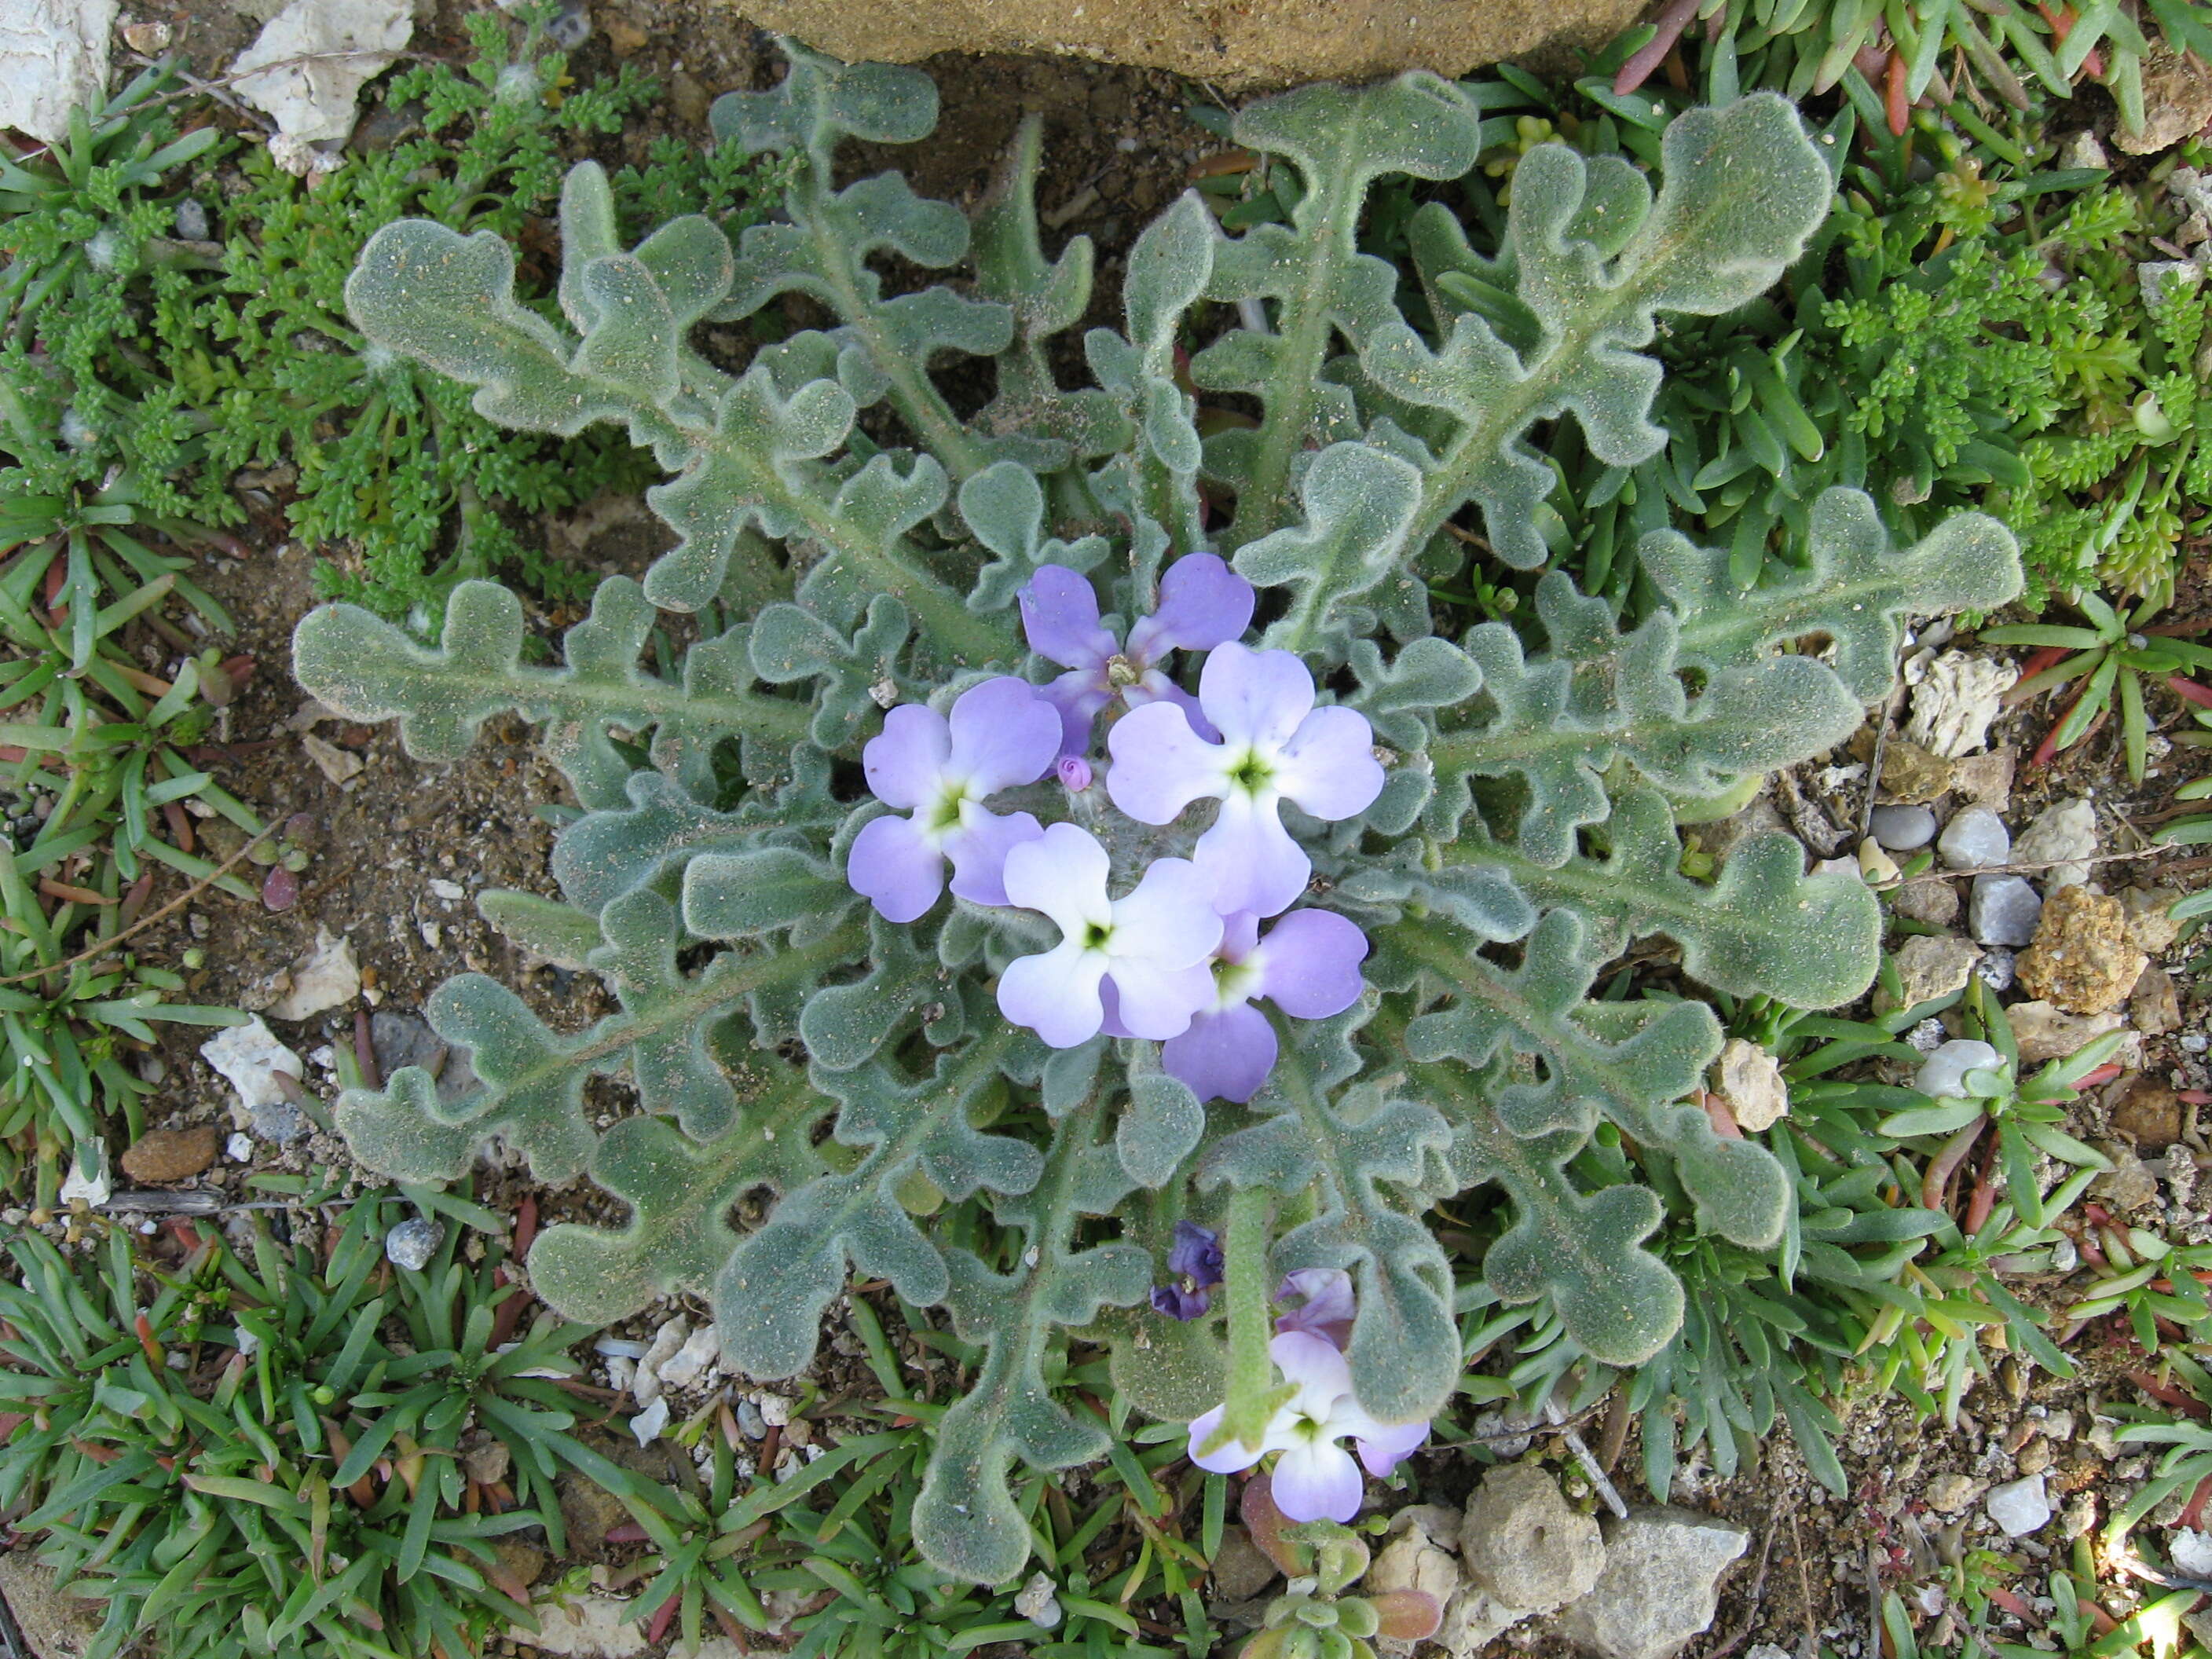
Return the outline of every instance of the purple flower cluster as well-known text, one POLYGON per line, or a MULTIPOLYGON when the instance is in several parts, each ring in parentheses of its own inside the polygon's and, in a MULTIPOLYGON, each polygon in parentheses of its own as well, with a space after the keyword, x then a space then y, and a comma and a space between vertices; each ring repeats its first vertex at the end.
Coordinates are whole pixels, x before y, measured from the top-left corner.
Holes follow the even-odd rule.
POLYGON ((1019 599, 1031 648, 1067 671, 1042 688, 1011 677, 990 679, 962 694, 947 719, 919 704, 895 708, 864 752, 865 774, 877 799, 902 812, 868 822, 848 850, 848 880, 890 921, 915 921, 939 900, 949 859, 953 894, 975 904, 1034 909, 1058 927, 1059 945, 1010 963, 998 988, 1001 1012, 1057 1048, 1077 1046, 1098 1033, 1161 1041, 1163 1066, 1205 1099, 1250 1100, 1278 1057, 1274 1027, 1252 1003, 1263 998, 1294 1018, 1324 1018, 1357 1000, 1368 943, 1356 925, 1329 911, 1287 909, 1304 893, 1312 866, 1279 816, 1284 799, 1324 821, 1351 817, 1372 803, 1384 782, 1366 719, 1349 708, 1316 706, 1314 680, 1293 653, 1252 650, 1237 641, 1253 617, 1255 590, 1214 555, 1193 553, 1169 567, 1157 612, 1137 621, 1117 646, 1085 578, 1060 566, 1042 566, 1019 599), (1111 896, 1115 846, 1139 841, 1133 826, 1168 826, 1206 799, 1219 804, 1186 856, 1152 856, 1127 895, 1111 896), (1091 825, 986 808, 985 799, 1050 775, 1063 787, 1057 798, 1091 825), (1194 698, 1163 665, 1176 650, 1206 653, 1194 698), (1097 719, 1116 705, 1102 763, 1090 751, 1097 719), (1103 764, 1106 796, 1127 824, 1085 796, 1103 764))
POLYGON ((1293 1521, 1351 1521, 1364 1494, 1361 1469, 1382 1479, 1425 1440, 1430 1426, 1426 1421, 1401 1425, 1378 1424, 1358 1405, 1344 1353, 1355 1310, 1352 1281, 1340 1269, 1309 1269, 1290 1274, 1277 1291, 1278 1302, 1297 1298, 1300 1305, 1279 1318, 1269 1351, 1276 1369, 1294 1391, 1271 1419, 1256 1449, 1233 1439, 1207 1451, 1206 1443, 1219 1429, 1226 1407, 1214 1407, 1189 1425, 1189 1455, 1196 1466, 1214 1473, 1230 1473, 1249 1468, 1270 1452, 1279 1454, 1272 1475, 1273 1498, 1285 1516, 1293 1521), (1356 1443, 1358 1461, 1336 1443, 1348 1437, 1356 1443))

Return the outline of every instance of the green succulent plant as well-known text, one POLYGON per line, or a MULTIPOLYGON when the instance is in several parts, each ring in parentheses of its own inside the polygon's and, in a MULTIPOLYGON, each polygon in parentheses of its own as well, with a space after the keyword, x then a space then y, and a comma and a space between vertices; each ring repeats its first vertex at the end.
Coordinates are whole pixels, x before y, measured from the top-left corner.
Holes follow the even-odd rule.
MULTIPOLYGON (((1637 548, 1656 599, 1633 627, 1553 571, 1514 618, 1441 634, 1422 577, 1476 523, 1503 568, 1541 565, 1540 424, 1571 416, 1593 453, 1626 468, 1660 447, 1650 342, 1663 314, 1726 313, 1774 282, 1826 214, 1831 172, 1789 104, 1766 94, 1682 115, 1663 135, 1659 174, 1542 143, 1519 160, 1503 240, 1485 252, 1441 206, 1416 215, 1426 276, 1456 271, 1511 305, 1467 306, 1437 279, 1414 307, 1353 233, 1378 180, 1460 177, 1483 150, 1481 112, 1454 84, 1419 74, 1362 90, 1312 87, 1240 111, 1233 136, 1304 185, 1289 221, 1228 234, 1194 194, 1170 207, 1129 252, 1119 329, 1082 337, 1092 386, 1062 387, 1059 339, 1088 309, 1093 252, 1080 237, 1048 259, 1031 199, 1039 134, 1030 123, 975 223, 888 173, 837 187, 840 141, 919 142, 937 113, 927 77, 790 48, 787 79, 715 106, 722 140, 789 158, 788 220, 727 236, 694 216, 623 247, 604 173, 580 167, 562 191, 562 327, 516 302, 507 245, 419 221, 380 232, 347 289, 365 336, 470 385, 486 419, 556 434, 620 422, 671 476, 647 499, 681 538, 640 580, 609 579, 550 667, 529 664, 521 604, 489 583, 461 584, 434 647, 348 605, 313 612, 295 637, 301 682, 349 719, 395 719, 416 757, 449 760, 502 710, 538 720, 582 809, 554 854, 564 898, 487 895, 486 914, 532 950, 599 971, 620 1005, 586 1032, 559 1033, 483 975, 449 981, 428 1011, 482 1082, 448 1103, 419 1070, 343 1096, 338 1121, 359 1159, 413 1181, 456 1177, 495 1139, 550 1182, 586 1174, 630 1206, 625 1224, 550 1227, 530 1255, 533 1288, 572 1318, 609 1320, 679 1289, 711 1297, 726 1359, 759 1378, 802 1371, 850 1267, 883 1278, 915 1309, 941 1307, 976 1355, 969 1392, 939 1418, 912 1532, 931 1563, 983 1583, 1014 1577, 1033 1540, 1008 1477, 1105 1455, 1107 1429, 1051 1383, 1064 1332, 1108 1345, 1120 1399, 1173 1422, 1228 1398, 1232 1428, 1268 1409, 1267 1287, 1292 1269, 1344 1268, 1358 1290, 1345 1352, 1359 1410, 1383 1425, 1433 1415, 1462 1374, 1448 1261, 1423 1217, 1437 1200, 1489 1187, 1510 1209, 1482 1270, 1498 1298, 1545 1304, 1590 1357, 1626 1366, 1661 1351, 1682 1322, 1682 1286, 1646 1243, 1664 1208, 1644 1186, 1586 1182, 1575 1161, 1603 1122, 1666 1164, 1702 1227, 1746 1249, 1776 1243, 1792 1209, 1788 1172, 1761 1146, 1718 1137, 1695 1096, 1722 1030, 1705 1003, 1592 1000, 1595 977, 1633 938, 1665 935, 1695 982, 1816 1008, 1856 997, 1875 972, 1879 908, 1857 879, 1804 873, 1802 848, 1780 835, 1747 840, 1706 883, 1685 876, 1673 812, 1838 743, 1889 689, 1903 616, 2002 605, 2021 582, 2011 538, 1972 515, 1895 548, 1864 495, 1835 490, 1813 503, 1796 565, 1746 588, 1718 552, 1662 529, 1637 548), (903 921, 860 906, 859 847, 887 823, 859 789, 957 703, 1039 672, 1016 617, 1052 585, 1137 618, 1182 559, 1218 552, 1258 602, 1260 653, 1221 643, 1206 665, 1263 659, 1372 740, 1343 763, 1375 775, 1364 805, 1277 826, 1314 877, 1304 896, 1370 943, 1362 991, 1332 1015, 1267 1024, 1273 1068, 1244 1103, 1200 1098, 1164 1037, 1045 1039, 1005 1012, 1050 933, 1044 916, 963 890, 903 921), (1185 1322, 1144 1305, 1178 1219, 1226 1233, 1224 1305, 1185 1322), (693 349, 692 330, 797 292, 833 316, 727 374, 693 349), (1201 437, 1177 375, 1182 347, 1197 386, 1249 400, 1254 422, 1201 437), (973 283, 887 295, 872 256, 944 270, 972 254, 973 283), (996 395, 969 413, 932 373, 949 355, 990 359, 996 395), (595 1075, 626 1079, 640 1109, 601 1128, 584 1102, 595 1075), (765 1189, 775 1203, 758 1228, 733 1225, 734 1201, 765 1189), (669 611, 693 643, 640 662, 669 611), (959 1243, 980 1232, 1013 1243, 995 1269, 959 1243)), ((1121 743, 1102 790, 1081 752, 1007 799, 1054 822, 1004 856, 1008 890, 1031 849, 1111 843, 1118 882, 1206 854, 1204 806, 1139 829, 1112 816, 1138 763, 1121 743)), ((1252 747, 1220 786, 1255 799, 1295 758, 1252 747)), ((970 799, 953 787, 902 833, 954 836, 970 799)), ((1111 948, 1119 912, 1064 928, 1063 952, 1111 948)), ((1097 667, 1117 696, 1142 678, 1120 649, 1097 667)))

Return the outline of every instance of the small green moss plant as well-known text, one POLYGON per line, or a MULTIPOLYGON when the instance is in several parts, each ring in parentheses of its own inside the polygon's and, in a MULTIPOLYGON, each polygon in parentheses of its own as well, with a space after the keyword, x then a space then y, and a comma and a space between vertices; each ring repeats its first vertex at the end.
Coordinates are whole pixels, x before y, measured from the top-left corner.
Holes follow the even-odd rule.
POLYGON ((1592 1000, 1595 975, 1636 937, 1667 936, 1693 982, 1814 1008, 1851 1000, 1876 970, 1879 908, 1856 878, 1811 874, 1786 836, 1751 837, 1705 883, 1684 876, 1674 811, 1840 742, 1890 687, 1903 616, 2002 605, 2020 585, 2012 539, 1993 520, 1961 515, 1899 548, 1860 494, 1816 501, 1795 564, 1747 587, 1717 551, 1659 530, 1637 548, 1656 599, 1632 627, 1554 570, 1515 622, 1440 629, 1420 570, 1475 524, 1504 572, 1545 562, 1534 516, 1553 479, 1526 437, 1537 421, 1571 415, 1594 453, 1625 469, 1655 453, 1660 316, 1727 313, 1773 283, 1826 216, 1833 175, 1790 105, 1768 94, 1681 115, 1660 140, 1658 173, 1544 144, 1521 158, 1498 252, 1480 253, 1440 204, 1420 210, 1428 264, 1513 296, 1506 321, 1430 283, 1415 309, 1354 232, 1378 179, 1460 178, 1483 152, 1482 113, 1455 84, 1419 74, 1360 91, 1312 87, 1240 111, 1233 136, 1304 182, 1291 222, 1227 234, 1194 195, 1170 208, 1130 250, 1119 328, 1082 337, 1091 385, 1063 388, 1054 348, 1090 304, 1090 244, 1045 257, 1032 202, 1039 129, 1027 125, 976 224, 889 173, 836 185, 840 141, 918 142, 935 124, 934 89, 915 70, 845 66, 793 46, 785 82, 715 106, 722 141, 790 158, 789 220, 728 236, 694 216, 625 246, 605 175, 586 165, 564 185, 560 325, 514 299, 514 254, 497 236, 409 220, 373 238, 347 295, 366 337, 470 384, 485 418, 557 434, 618 423, 666 472, 647 499, 681 538, 640 580, 605 580, 553 667, 528 665, 520 602, 486 582, 459 586, 432 648, 355 606, 315 611, 295 636, 302 684, 353 719, 396 719, 415 755, 449 759, 501 709, 537 720, 585 811, 556 845, 563 900, 489 895, 486 913, 532 949, 599 971, 620 1005, 585 1033, 556 1032, 488 977, 450 981, 428 1013, 483 1082, 450 1103, 415 1069, 343 1097, 338 1121, 358 1158, 412 1181, 457 1178, 496 1139, 550 1182, 586 1173, 630 1206, 623 1225, 549 1228, 529 1257, 534 1288, 571 1317, 606 1320, 679 1288, 711 1297, 726 1358, 758 1378, 801 1373, 851 1269, 882 1278, 974 1346, 968 1391, 939 1418, 912 1533, 937 1568, 987 1584, 1015 1578, 1035 1541, 1011 1482, 1109 1454, 1115 1437, 1053 1382, 1070 1331, 1109 1347, 1116 1407, 1187 1421, 1203 1468, 1250 1462, 1291 1434, 1335 1514, 1349 1456, 1298 1425, 1405 1448, 1462 1376, 1449 1263, 1424 1218, 1438 1200, 1489 1188, 1510 1212, 1481 1270, 1501 1300, 1541 1304, 1600 1362, 1645 1362, 1681 1328, 1682 1284, 1646 1243, 1665 1213, 1651 1188, 1577 1173, 1602 1123, 1662 1158, 1705 1229, 1752 1249, 1779 1241, 1794 1208, 1788 1170, 1762 1147, 1717 1135, 1697 1095, 1722 1030, 1706 1003, 1592 1000), (728 374, 693 348, 693 330, 797 291, 832 315, 728 374), (887 296, 868 259, 883 250, 937 269, 973 255, 973 285, 887 296), (931 373, 951 353, 993 360, 996 396, 963 414, 931 373), (1177 358, 1198 388, 1249 398, 1255 423, 1200 435, 1177 358), (601 1128, 584 1093, 594 1075, 624 1079, 641 1109, 601 1128), (649 669, 639 658, 665 611, 690 618, 694 643, 649 669), (1292 1273, 1309 1302, 1270 1335, 1270 1291, 1292 1273), (765 1223, 739 1231, 732 1201, 765 1191, 765 1223))
MULTIPOLYGON (((325 589, 429 628, 453 582, 503 569, 548 596, 580 593, 575 574, 513 532, 510 519, 568 507, 647 480, 628 447, 598 437, 550 441, 498 428, 470 409, 465 392, 370 345, 345 317, 343 285, 371 234, 408 214, 521 238, 556 197, 568 153, 619 131, 653 96, 653 84, 628 65, 599 85, 576 87, 543 31, 552 9, 541 4, 510 18, 489 9, 469 18, 470 61, 410 64, 380 84, 363 117, 363 136, 337 169, 303 181, 277 167, 264 147, 228 140, 210 124, 180 136, 172 77, 153 70, 86 120, 73 144, 0 172, 0 246, 10 257, 1 289, 0 380, 31 424, 63 438, 53 456, 0 467, 0 489, 40 464, 74 483, 95 483, 118 464, 139 479, 150 511, 216 526, 240 522, 239 473, 282 496, 290 531, 325 556, 318 573, 325 589)), ((695 211, 747 225, 775 200, 774 170, 665 137, 617 183, 624 209, 657 218, 695 211)))

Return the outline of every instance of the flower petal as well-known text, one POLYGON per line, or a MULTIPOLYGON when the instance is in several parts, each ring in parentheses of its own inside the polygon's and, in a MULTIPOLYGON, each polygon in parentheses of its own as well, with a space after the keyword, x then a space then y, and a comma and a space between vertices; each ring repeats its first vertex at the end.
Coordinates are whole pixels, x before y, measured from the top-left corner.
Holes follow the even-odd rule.
POLYGON ((1123 702, 1132 709, 1156 702, 1170 702, 1182 708, 1193 732, 1207 743, 1219 742, 1219 733, 1205 715, 1197 698, 1168 677, 1163 671, 1156 668, 1146 670, 1138 679, 1122 689, 1123 702))
POLYGON ((1087 1041, 1098 1031, 1103 1014, 1098 988, 1106 966, 1103 956, 1070 939, 1048 952, 1019 957, 1010 963, 1000 977, 997 998, 1002 1012, 1012 1023, 1030 1029, 1050 1047, 1073 1048, 1087 1041))
POLYGON ((1325 1519, 1341 1522, 1352 1520, 1360 1507, 1364 1488, 1361 1473, 1351 1455, 1331 1441, 1319 1439, 1304 1442, 1282 1451, 1270 1478, 1273 1502, 1285 1517, 1297 1522, 1325 1519))
POLYGON ((1168 1273, 1189 1279, 1201 1287, 1222 1284, 1226 1261, 1218 1232, 1186 1219, 1178 1219, 1173 1230, 1173 1242, 1167 1260, 1168 1273))
POLYGON ((1127 650, 1132 659, 1150 664, 1173 648, 1206 652, 1242 635, 1251 622, 1256 595, 1252 585, 1215 555, 1194 552, 1171 564, 1161 578, 1159 606, 1152 616, 1139 620, 1129 630, 1127 650))
POLYGON ((1280 1331, 1270 1340, 1269 1353, 1278 1370, 1298 1390, 1290 1407, 1319 1421, 1327 1419, 1338 1401, 1351 1397, 1352 1387, 1347 1360, 1333 1343, 1308 1331, 1280 1331))
POLYGON ((1102 627, 1097 598, 1088 580, 1073 569, 1049 564, 1040 567, 1019 596, 1025 635, 1032 651, 1069 669, 1102 666, 1115 653, 1115 639, 1102 627))
POLYGON ((1249 959, 1261 975, 1254 994, 1269 999, 1292 1018, 1316 1019, 1339 1013, 1357 1001, 1364 987, 1359 969, 1370 947, 1363 932, 1348 919, 1329 911, 1305 908, 1282 916, 1249 959))
POLYGON ((998 677, 970 688, 955 702, 950 716, 951 750, 948 770, 967 781, 970 795, 983 798, 1002 789, 1034 782, 1049 770, 1061 750, 1062 722, 1060 712, 1026 682, 1010 677, 998 677))
POLYGON ((1014 847, 1042 837, 1043 831, 1035 817, 1027 812, 995 815, 971 800, 962 803, 960 826, 945 840, 945 850, 952 861, 955 872, 950 886, 957 896, 986 906, 1004 906, 1009 902, 1003 883, 1004 861, 1014 847))
POLYGON ((1114 763, 1106 779, 1109 797, 1121 811, 1146 823, 1167 824, 1195 799, 1222 796, 1229 791, 1224 750, 1201 739, 1193 729, 1181 708, 1172 702, 1156 702, 1133 709, 1111 726, 1107 744, 1114 763))
POLYGON ((1038 690, 1038 695, 1055 708, 1061 720, 1060 752, 1065 755, 1085 753, 1089 749, 1092 726, 1098 712, 1112 699, 1103 670, 1078 669, 1061 675, 1038 690))
POLYGON ((1167 969, 1181 969, 1206 963, 1222 939, 1222 922, 1212 902, 1213 885, 1193 863, 1179 858, 1155 859, 1133 892, 1113 904, 1113 933, 1106 947, 1118 968, 1126 963, 1139 963, 1167 969))
POLYGON ((1188 1457, 1196 1467, 1214 1473, 1233 1473, 1250 1468, 1262 1454, 1260 1449, 1245 1447, 1242 1442, 1231 1438, 1211 1453, 1202 1453, 1200 1449, 1219 1426, 1225 1412, 1225 1406, 1217 1407, 1194 1419, 1189 1425, 1188 1457))
POLYGON ((1158 1042, 1176 1036, 1187 1030, 1194 1016, 1214 1000, 1210 967, 1203 963, 1180 969, 1168 969, 1148 963, 1120 963, 1110 971, 1117 995, 1119 1020, 1130 1035, 1158 1042))
POLYGON ((1299 1297, 1300 1305, 1276 1319, 1278 1334, 1295 1332, 1324 1340, 1340 1351, 1347 1346, 1357 1309, 1353 1283, 1349 1273, 1335 1268, 1298 1269, 1287 1274, 1274 1293, 1274 1300, 1283 1302, 1299 1297))
POLYGON ((854 890, 867 897, 887 920, 901 923, 916 920, 935 902, 944 886, 944 854, 908 817, 888 815, 872 819, 856 836, 848 853, 847 879, 854 890))
POLYGON ((1260 1012, 1246 1005, 1229 1009, 1202 1012, 1194 1017, 1188 1030, 1163 1044, 1160 1057, 1163 1069, 1190 1087, 1201 1103, 1218 1098, 1242 1104, 1249 1101, 1265 1082, 1277 1058, 1278 1046, 1273 1029, 1260 1012))
POLYGON ((1428 1437, 1431 1425, 1425 1421, 1399 1425, 1375 1425, 1374 1431, 1357 1437, 1355 1442, 1360 1461, 1369 1473, 1379 1479, 1389 1476, 1401 1461, 1421 1445, 1428 1437))
POLYGON ((1121 1018, 1117 989, 1110 973, 1101 982, 1100 992, 1103 1012, 1101 1030, 1103 1035, 1115 1038, 1131 1038, 1137 1036, 1123 1024, 1121 1018))
POLYGON ((1315 686, 1310 674, 1298 656, 1284 650, 1254 651, 1231 641, 1209 653, 1201 673, 1199 698, 1206 714, 1232 747, 1249 744, 1271 756, 1288 743, 1314 706, 1315 686))
POLYGON ((1371 805, 1383 787, 1385 773, 1375 757, 1372 731, 1365 718, 1352 709, 1334 706, 1314 710, 1306 715, 1277 758, 1273 787, 1313 816, 1329 822, 1352 817, 1371 805))
POLYGON ((1037 840, 1022 842, 1006 853, 1002 872, 1007 903, 1042 912, 1058 925, 1064 937, 1079 938, 1090 924, 1109 924, 1114 914, 1105 891, 1111 861, 1095 837, 1075 824, 1063 823, 1050 825, 1037 840))
POLYGON ((1267 917, 1285 909, 1302 894, 1311 872, 1310 860, 1282 825, 1273 799, 1257 800, 1239 790, 1224 797, 1213 825, 1200 837, 1194 851, 1194 863, 1213 882, 1214 904, 1225 913, 1243 910, 1267 917))
POLYGON ((948 721, 924 704, 905 704, 894 708, 886 714, 883 732, 867 743, 863 750, 864 772, 871 791, 888 805, 910 811, 934 799, 952 747, 948 721))

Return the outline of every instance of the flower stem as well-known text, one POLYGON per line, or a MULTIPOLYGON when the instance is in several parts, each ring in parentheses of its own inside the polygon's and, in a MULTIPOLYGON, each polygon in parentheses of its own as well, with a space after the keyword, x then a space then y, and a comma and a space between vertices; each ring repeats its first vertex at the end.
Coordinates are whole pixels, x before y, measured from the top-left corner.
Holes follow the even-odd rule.
POLYGON ((1278 1401, 1273 1365, 1268 1352, 1270 1335, 1267 1257, 1273 1205, 1273 1195, 1263 1188, 1242 1188, 1231 1194, 1226 1232, 1224 1292, 1228 1316, 1229 1376, 1223 1427, 1228 1436, 1251 1448, 1260 1445, 1278 1401))

